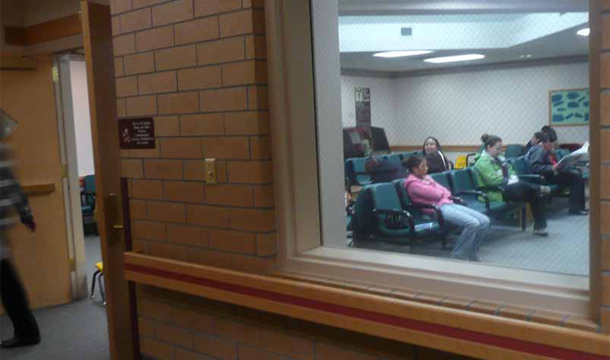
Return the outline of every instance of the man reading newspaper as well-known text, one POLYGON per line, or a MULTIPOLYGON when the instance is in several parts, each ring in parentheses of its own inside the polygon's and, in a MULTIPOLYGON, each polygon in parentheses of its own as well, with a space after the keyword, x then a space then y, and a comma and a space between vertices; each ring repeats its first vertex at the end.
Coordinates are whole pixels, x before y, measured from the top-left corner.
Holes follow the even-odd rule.
POLYGON ((552 153, 555 143, 547 134, 543 134, 542 138, 539 144, 532 147, 526 155, 526 160, 529 164, 532 173, 540 175, 544 177, 548 184, 556 184, 562 187, 569 187, 570 191, 569 209, 569 213, 575 215, 587 215, 588 211, 585 206, 585 183, 583 179, 581 171, 573 166, 575 162, 588 156, 588 142, 580 149, 566 156, 558 162, 553 158, 552 153))

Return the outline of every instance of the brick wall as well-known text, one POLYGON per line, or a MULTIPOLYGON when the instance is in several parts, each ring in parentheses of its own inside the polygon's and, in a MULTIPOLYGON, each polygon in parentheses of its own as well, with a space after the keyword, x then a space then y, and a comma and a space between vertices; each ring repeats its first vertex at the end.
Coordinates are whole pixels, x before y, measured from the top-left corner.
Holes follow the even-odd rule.
POLYGON ((374 337, 254 310, 200 298, 194 298, 186 295, 147 286, 138 286, 139 307, 138 312, 142 348, 147 358, 163 360, 209 360, 213 359, 230 360, 416 360, 466 360, 470 358, 374 337))
POLYGON ((130 181, 130 200, 135 250, 158 256, 254 272, 263 272, 272 268, 276 251, 268 108, 264 14, 261 1, 233 0, 112 0, 112 7, 116 80, 119 116, 154 116, 157 147, 151 150, 122 151, 122 172, 130 181), (204 182, 204 158, 217 158, 218 185, 209 185, 204 182))
POLYGON ((600 85, 602 89, 600 99, 600 139, 601 147, 600 158, 601 164, 600 195, 602 199, 600 216, 601 226, 601 240, 602 292, 601 323, 603 332, 610 335, 610 0, 597 0, 600 2, 602 11, 601 18, 602 31, 600 65, 600 85))

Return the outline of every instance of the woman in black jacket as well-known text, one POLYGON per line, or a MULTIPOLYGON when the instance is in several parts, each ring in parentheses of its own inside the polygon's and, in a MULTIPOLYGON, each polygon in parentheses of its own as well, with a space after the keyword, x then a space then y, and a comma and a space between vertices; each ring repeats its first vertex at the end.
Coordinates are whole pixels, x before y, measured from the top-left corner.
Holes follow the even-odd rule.
POLYGON ((439 142, 436 138, 432 137, 428 137, 425 141, 423 145, 423 154, 425 155, 426 161, 428 165, 428 172, 429 174, 441 172, 452 169, 452 163, 448 159, 443 152, 439 142))

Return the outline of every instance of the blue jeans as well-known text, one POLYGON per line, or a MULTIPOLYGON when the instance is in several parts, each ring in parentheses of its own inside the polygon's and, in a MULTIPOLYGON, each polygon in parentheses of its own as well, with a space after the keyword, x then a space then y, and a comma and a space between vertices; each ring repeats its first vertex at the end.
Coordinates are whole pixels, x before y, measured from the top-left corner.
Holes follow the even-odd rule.
POLYGON ((462 205, 454 204, 443 204, 440 209, 445 221, 462 228, 462 232, 458 238, 452 252, 452 257, 464 260, 475 260, 477 252, 484 238, 484 236, 490 226, 490 220, 486 215, 462 205))

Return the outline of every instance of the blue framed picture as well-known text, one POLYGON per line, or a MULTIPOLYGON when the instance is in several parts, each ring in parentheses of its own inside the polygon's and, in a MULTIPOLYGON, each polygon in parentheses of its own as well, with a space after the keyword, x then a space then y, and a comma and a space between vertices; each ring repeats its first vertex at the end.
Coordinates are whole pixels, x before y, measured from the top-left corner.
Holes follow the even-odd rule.
POLYGON ((549 91, 550 121, 550 126, 579 126, 588 125, 590 121, 590 96, 589 89, 570 89, 566 90, 555 90, 549 91))

